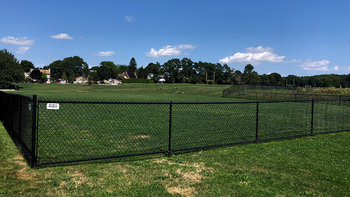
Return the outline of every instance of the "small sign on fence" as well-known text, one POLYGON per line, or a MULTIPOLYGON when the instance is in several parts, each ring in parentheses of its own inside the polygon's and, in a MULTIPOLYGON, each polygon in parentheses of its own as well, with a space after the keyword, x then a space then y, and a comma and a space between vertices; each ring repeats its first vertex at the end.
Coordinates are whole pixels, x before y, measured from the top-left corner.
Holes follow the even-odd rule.
POLYGON ((57 103, 47 103, 47 109, 53 109, 58 110, 59 108, 59 104, 57 103))

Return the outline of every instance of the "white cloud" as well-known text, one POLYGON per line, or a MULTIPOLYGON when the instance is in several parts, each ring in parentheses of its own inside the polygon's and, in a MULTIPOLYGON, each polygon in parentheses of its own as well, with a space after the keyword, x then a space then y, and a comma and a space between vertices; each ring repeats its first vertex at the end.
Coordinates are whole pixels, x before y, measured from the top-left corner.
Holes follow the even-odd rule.
POLYGON ((8 44, 22 45, 18 47, 18 51, 16 51, 16 53, 21 54, 27 53, 25 52, 30 49, 30 46, 34 44, 34 40, 28 40, 28 38, 26 37, 17 38, 9 36, 7 37, 3 37, 0 41, 1 42, 8 44))
POLYGON ((98 53, 97 56, 112 56, 112 55, 116 53, 112 51, 105 51, 107 52, 102 51, 98 53))
POLYGON ((129 22, 133 22, 135 20, 134 17, 126 15, 125 18, 126 21, 129 22))
POLYGON ((18 54, 22 54, 26 53, 26 51, 30 49, 30 47, 24 46, 20 46, 19 48, 18 46, 18 51, 15 52, 18 54))
POLYGON ((284 57, 286 56, 279 56, 273 52, 273 48, 269 48, 269 47, 264 48, 261 46, 255 48, 251 47, 246 48, 246 53, 237 52, 232 56, 226 57, 222 59, 219 60, 220 63, 224 63, 228 64, 233 63, 251 63, 257 65, 263 62, 283 62, 284 57))
POLYGON ((310 62, 312 61, 308 59, 308 61, 307 59, 304 63, 303 62, 300 66, 304 68, 316 67, 325 66, 329 64, 330 62, 327 60, 323 60, 314 62, 310 62))
POLYGON ((341 69, 345 71, 350 71, 350 67, 342 67, 341 69))
POLYGON ((49 36, 54 39, 68 39, 72 40, 73 38, 68 35, 69 34, 63 33, 59 33, 61 34, 53 35, 49 36))
MULTIPOLYGON (((332 68, 328 68, 328 66, 327 65, 331 62, 327 60, 315 61, 312 62, 311 59, 308 59, 299 66, 302 67, 302 70, 317 71, 340 71, 339 66, 335 66, 332 68)), ((343 69, 344 67, 341 69, 343 69)))
POLYGON ((262 48, 264 47, 260 46, 255 48, 251 47, 247 47, 246 50, 249 52, 255 53, 268 52, 272 52, 273 50, 273 48, 268 47, 262 48))
POLYGON ((194 49, 198 46, 193 46, 189 44, 185 45, 182 44, 177 47, 177 48, 181 50, 184 49, 194 49))
POLYGON ((315 61, 312 62, 310 59, 308 59, 299 66, 302 67, 302 70, 317 71, 339 71, 339 66, 335 66, 334 68, 328 68, 328 66, 327 65, 331 62, 327 60, 315 61))
POLYGON ((294 59, 292 60, 284 61, 284 63, 290 63, 297 62, 301 62, 303 60, 298 60, 294 59))
POLYGON ((34 44, 34 40, 28 40, 27 37, 25 37, 17 38, 9 36, 10 37, 3 37, 0 41, 7 44, 11 44, 22 45, 29 46, 33 44, 34 44))
POLYGON ((194 49, 198 46, 194 46, 189 44, 185 45, 182 44, 178 46, 176 45, 171 45, 165 46, 157 51, 153 48, 147 53, 146 52, 146 56, 154 58, 169 56, 173 56, 180 55, 184 49, 194 49))

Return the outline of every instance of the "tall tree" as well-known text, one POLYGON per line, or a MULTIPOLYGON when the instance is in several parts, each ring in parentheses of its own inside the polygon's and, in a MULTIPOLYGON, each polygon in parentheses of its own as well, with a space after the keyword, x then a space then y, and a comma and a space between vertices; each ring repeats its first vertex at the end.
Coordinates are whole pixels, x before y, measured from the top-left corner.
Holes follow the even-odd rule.
POLYGON ((51 69, 51 76, 54 80, 58 80, 63 75, 61 74, 66 73, 67 79, 71 80, 74 79, 79 76, 87 77, 89 74, 88 64, 81 58, 79 56, 75 56, 73 57, 69 57, 65 58, 61 61, 62 60, 57 60, 53 62, 49 65, 46 67, 51 69))
POLYGON ((113 62, 109 61, 102 61, 98 70, 97 71, 97 76, 98 76, 100 80, 108 79, 113 78, 111 79, 116 79, 118 76, 118 71, 117 67, 113 62))
POLYGON ((123 72, 128 71, 128 66, 126 65, 122 65, 118 64, 117 66, 119 71, 118 70, 118 74, 121 74, 123 72))
POLYGON ((233 78, 234 78, 236 84, 241 84, 242 82, 242 72, 240 70, 236 70, 233 74, 233 78))
POLYGON ((254 68, 253 65, 249 64, 248 63, 245 67, 244 71, 242 77, 243 75, 243 82, 246 84, 250 84, 251 81, 252 83, 252 78, 251 74, 252 74, 254 68))
POLYGON ((30 73, 30 77, 33 79, 35 79, 39 82, 40 79, 41 81, 42 75, 42 74, 39 69, 35 69, 30 73))
POLYGON ((42 80, 45 84, 47 80, 48 80, 47 75, 46 73, 42 73, 41 81, 42 80))
POLYGON ((135 59, 134 58, 133 56, 131 60, 130 59, 129 65, 127 71, 130 72, 136 72, 137 68, 137 64, 135 59))
POLYGON ((33 69, 35 68, 32 62, 27 60, 22 60, 20 63, 21 66, 24 71, 24 72, 28 72, 31 70, 29 69, 33 69))
POLYGON ((280 74, 279 74, 275 72, 270 74, 269 73, 270 83, 271 84, 277 85, 281 85, 283 84, 283 80, 280 74))
POLYGON ((0 51, 0 84, 14 82, 19 82, 23 81, 24 77, 24 72, 20 65, 18 61, 14 56, 13 54, 9 52, 5 49, 1 50, 0 51))

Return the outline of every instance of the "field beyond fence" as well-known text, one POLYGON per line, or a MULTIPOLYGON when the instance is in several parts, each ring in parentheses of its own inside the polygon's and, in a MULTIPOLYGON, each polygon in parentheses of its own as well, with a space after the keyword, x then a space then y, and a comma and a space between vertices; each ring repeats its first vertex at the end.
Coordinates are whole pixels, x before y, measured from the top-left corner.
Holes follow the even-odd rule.
POLYGON ((0 105, 1 109, 0 118, 5 128, 16 144, 20 146, 25 158, 32 167, 43 165, 91 160, 161 153, 169 155, 175 152, 238 144, 312 135, 333 132, 350 131, 350 99, 316 100, 262 101, 230 102, 204 102, 170 101, 158 102, 144 101, 134 102, 128 101, 55 99, 28 97, 0 92, 0 105))

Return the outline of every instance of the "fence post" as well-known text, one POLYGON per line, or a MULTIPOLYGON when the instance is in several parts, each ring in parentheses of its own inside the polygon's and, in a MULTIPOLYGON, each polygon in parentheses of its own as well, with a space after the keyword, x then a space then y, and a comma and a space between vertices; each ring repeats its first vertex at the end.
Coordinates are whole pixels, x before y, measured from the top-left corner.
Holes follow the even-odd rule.
POLYGON ((258 125, 259 111, 259 103, 257 100, 256 105, 256 136, 255 141, 257 144, 258 140, 258 125))
POLYGON ((339 105, 341 105, 341 94, 339 97, 339 105))
POLYGON ((18 136, 21 143, 22 143, 22 98, 20 95, 18 101, 19 99, 19 123, 18 123, 19 125, 18 130, 19 128, 18 132, 18 136))
POLYGON ((171 137, 172 131, 171 133, 172 129, 172 101, 170 101, 170 105, 169 118, 169 137, 168 152, 168 157, 172 156, 171 155, 171 137))
POLYGON ((310 135, 313 136, 314 135, 313 132, 313 125, 314 111, 314 99, 312 99, 311 112, 311 130, 310 135))
POLYGON ((33 100, 32 107, 32 141, 31 156, 31 160, 30 164, 32 168, 36 166, 37 162, 36 155, 36 141, 37 121, 36 113, 37 105, 37 95, 33 95, 33 97, 32 102, 33 100))

